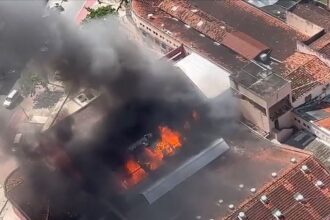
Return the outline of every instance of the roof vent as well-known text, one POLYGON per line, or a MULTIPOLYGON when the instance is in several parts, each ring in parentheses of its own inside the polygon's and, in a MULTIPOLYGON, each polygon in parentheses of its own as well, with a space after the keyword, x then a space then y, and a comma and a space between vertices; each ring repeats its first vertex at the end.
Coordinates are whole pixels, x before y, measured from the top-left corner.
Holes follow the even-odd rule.
POLYGON ((240 189, 244 188, 244 184, 239 184, 239 188, 242 188, 240 189))
POLYGON ((306 174, 310 173, 310 170, 307 165, 302 165, 301 170, 302 172, 306 174))
POLYGON ((262 195, 260 198, 260 201, 264 204, 268 204, 269 202, 269 200, 266 195, 262 195))
POLYGON ((219 46, 220 46, 220 43, 216 42, 213 42, 214 45, 219 46))
POLYGON ((268 53, 263 53, 261 54, 260 54, 259 58, 261 62, 266 64, 267 63, 269 62, 270 58, 268 53))
POLYGON ((190 11, 195 13, 199 11, 196 9, 190 9, 192 10, 190 11))
POLYGON ((229 204, 228 207, 230 209, 234 209, 234 205, 233 204, 229 204))
POLYGON ((199 215, 194 218, 196 219, 202 219, 202 216, 199 216, 199 215))
POLYGON ((297 162, 296 158, 291 158, 290 161, 292 163, 296 163, 297 162))
POLYGON ((238 217, 239 220, 246 220, 247 218, 246 214, 243 212, 239 212, 238 217))
POLYGON ((178 7, 179 6, 173 6, 171 10, 174 11, 176 11, 178 7))
POLYGON ((203 21, 199 21, 197 24, 198 27, 202 26, 204 22, 203 21))
POLYGON ((274 178, 277 177, 277 173, 275 172, 274 172, 270 175, 274 178))
POLYGON ((227 28, 224 26, 220 26, 220 28, 224 30, 225 29, 227 28))
POLYGON ((202 34, 198 34, 202 37, 205 37, 205 35, 201 33, 202 34))
POLYGON ((315 184, 315 186, 321 189, 326 185, 320 180, 317 180, 315 184))
POLYGON ((189 25, 185 24, 185 27, 189 29, 190 28, 191 28, 189 25))
POLYGON ((153 19, 153 17, 154 19, 153 14, 149 14, 147 15, 148 19, 153 19))
POLYGON ((294 195, 294 199, 298 202, 303 203, 305 201, 304 197, 301 193, 297 193, 294 195))
POLYGON ((284 215, 282 213, 279 209, 275 209, 275 211, 274 209, 272 213, 276 220, 280 220, 284 219, 284 215))
POLYGON ((252 188, 251 187, 250 192, 255 193, 256 192, 256 188, 252 188))

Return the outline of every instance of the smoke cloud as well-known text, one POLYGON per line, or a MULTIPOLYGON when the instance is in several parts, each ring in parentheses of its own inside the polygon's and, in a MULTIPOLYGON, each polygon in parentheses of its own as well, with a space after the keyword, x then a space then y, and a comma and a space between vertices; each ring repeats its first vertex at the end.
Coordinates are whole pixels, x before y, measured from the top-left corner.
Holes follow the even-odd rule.
MULTIPOLYGON (((203 113, 204 109, 198 109, 201 102, 197 93, 193 92, 192 87, 186 80, 181 79, 180 74, 170 65, 164 61, 151 59, 150 55, 130 41, 122 30, 121 24, 115 19, 110 19, 91 22, 79 27, 55 13, 45 17, 44 2, 40 1, 20 1, 0 1, 0 67, 4 69, 14 66, 22 68, 32 60, 41 66, 41 73, 50 67, 54 72, 59 71, 61 75, 69 84, 69 88, 91 87, 102 91, 103 95, 97 103, 98 113, 103 115, 102 122, 90 131, 91 135, 85 140, 75 135, 74 127, 80 127, 79 122, 69 118, 55 126, 52 130, 40 135, 40 143, 47 146, 46 152, 56 151, 65 152, 64 160, 70 164, 71 170, 66 169, 67 172, 49 172, 49 168, 44 166, 40 157, 44 152, 38 152, 34 155, 24 155, 24 157, 34 158, 33 162, 24 160, 21 161, 31 183, 31 190, 36 194, 45 194, 49 199, 52 210, 52 219, 124 219, 107 201, 117 201, 113 168, 122 165, 126 158, 127 147, 146 133, 156 131, 158 126, 162 124, 175 128, 182 124, 183 120, 196 108, 203 113)), ((217 114, 214 108, 207 115, 212 117, 217 114)))

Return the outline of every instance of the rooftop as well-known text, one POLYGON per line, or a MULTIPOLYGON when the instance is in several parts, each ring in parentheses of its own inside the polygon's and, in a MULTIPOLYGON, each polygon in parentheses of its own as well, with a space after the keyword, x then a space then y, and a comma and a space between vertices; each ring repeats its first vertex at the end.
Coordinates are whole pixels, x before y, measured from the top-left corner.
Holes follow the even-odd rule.
POLYGON ((295 113, 307 121, 311 122, 329 132, 330 132, 330 97, 328 96, 327 96, 321 100, 317 101, 313 101, 297 108, 295 109, 295 113))
POLYGON ((133 0, 132 3, 132 7, 135 13, 142 18, 149 21, 148 22, 156 28, 165 31, 169 31, 170 35, 177 39, 185 45, 191 48, 195 51, 207 57, 213 61, 217 64, 225 68, 230 72, 234 72, 238 70, 249 62, 249 61, 244 58, 223 45, 215 44, 215 40, 211 38, 207 35, 201 35, 201 32, 191 26, 187 26, 187 24, 179 20, 175 20, 168 14, 162 10, 159 10, 159 5, 161 1, 143 0, 133 0), (148 19, 148 14, 153 14, 153 19, 148 19))
POLYGON ((298 98, 302 95, 308 92, 317 86, 327 84, 330 80, 330 67, 328 66, 315 56, 306 54, 299 52, 295 52, 292 56, 288 57, 283 63, 277 70, 282 76, 284 78, 291 81, 293 98, 294 100, 298 98))
POLYGON ((267 186, 261 190, 250 200, 241 206, 233 213, 225 219, 237 219, 239 212, 244 212, 248 219, 274 219, 274 210, 279 210, 285 219, 296 220, 325 219, 329 217, 330 213, 330 195, 329 191, 330 187, 330 177, 329 173, 317 160, 310 156, 304 160, 296 163, 294 168, 273 182, 273 184, 267 186), (305 173, 301 170, 304 165, 307 170, 305 173), (301 195, 301 200, 297 201, 297 194, 301 195), (261 201, 261 196, 265 196, 263 201, 261 201), (320 186, 315 186, 317 182, 320 186))
POLYGON ((254 63, 250 63, 245 66, 240 70, 236 72, 231 74, 230 76, 233 80, 241 85, 247 89, 254 92, 256 96, 257 95, 263 97, 270 97, 281 88, 288 84, 289 82, 279 75, 276 74, 269 70, 264 69, 254 63))
POLYGON ((205 97, 210 98, 214 98, 224 93, 229 90, 230 90, 230 86, 229 77, 228 73, 224 70, 212 63, 208 60, 195 53, 191 53, 186 57, 178 61, 175 65, 181 69, 185 74, 198 88, 204 95, 205 97))
POLYGON ((323 28, 328 32, 330 31, 330 13, 326 8, 325 10, 325 6, 321 7, 319 3, 315 3, 312 1, 301 1, 301 3, 296 5, 292 10, 292 12, 301 17, 323 28))
POLYGON ((225 22, 227 26, 229 26, 238 31, 245 33, 268 47, 272 49, 272 56, 280 60, 283 60, 295 51, 296 43, 297 40, 304 41, 308 39, 308 37, 299 33, 281 21, 271 16, 249 4, 243 1, 232 1, 228 0, 218 1, 209 1, 189 0, 187 1, 201 10, 221 21, 225 22))

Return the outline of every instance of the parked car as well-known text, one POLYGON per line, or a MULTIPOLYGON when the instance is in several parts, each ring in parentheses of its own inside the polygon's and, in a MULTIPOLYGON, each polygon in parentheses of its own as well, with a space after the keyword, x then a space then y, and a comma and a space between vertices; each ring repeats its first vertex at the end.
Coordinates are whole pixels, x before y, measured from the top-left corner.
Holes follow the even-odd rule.
POLYGON ((8 108, 12 106, 15 101, 19 98, 19 94, 18 90, 15 89, 11 91, 5 99, 4 103, 3 104, 4 107, 8 108))

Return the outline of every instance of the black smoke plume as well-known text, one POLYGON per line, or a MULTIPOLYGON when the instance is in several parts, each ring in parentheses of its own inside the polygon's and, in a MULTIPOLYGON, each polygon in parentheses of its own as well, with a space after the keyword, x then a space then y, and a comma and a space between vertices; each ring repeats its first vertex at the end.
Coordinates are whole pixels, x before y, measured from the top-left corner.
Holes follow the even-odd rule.
MULTIPOLYGON (((23 155, 30 158, 21 162, 32 192, 36 195, 41 194, 46 196, 51 208, 51 219, 61 220, 70 219, 126 219, 108 201, 119 201, 115 192, 119 189, 115 187, 114 169, 123 165, 127 155, 127 147, 136 140, 148 132, 156 132, 158 126, 163 124, 178 129, 193 110, 197 108, 200 102, 200 96, 192 90, 191 84, 176 70, 166 62, 149 58, 150 55, 130 41, 121 30, 123 26, 115 19, 109 18, 105 21, 95 21, 79 27, 56 14, 45 15, 45 7, 42 1, 0 1, 0 66, 5 69, 15 65, 22 68, 32 60, 42 67, 46 67, 59 72, 64 80, 69 83, 69 89, 89 87, 102 91, 103 95, 96 104, 98 111, 103 114, 101 122, 91 131, 88 139, 81 139, 75 133, 75 127, 81 127, 80 123, 88 123, 88 118, 77 121, 69 117, 48 131, 40 135, 40 144, 47 147, 35 154, 23 155), (50 172, 48 167, 44 166, 42 155, 58 151, 63 152, 67 157, 66 164, 70 164, 69 168, 65 167, 59 171, 50 172)), ((46 70, 41 68, 40 73, 46 70)))

